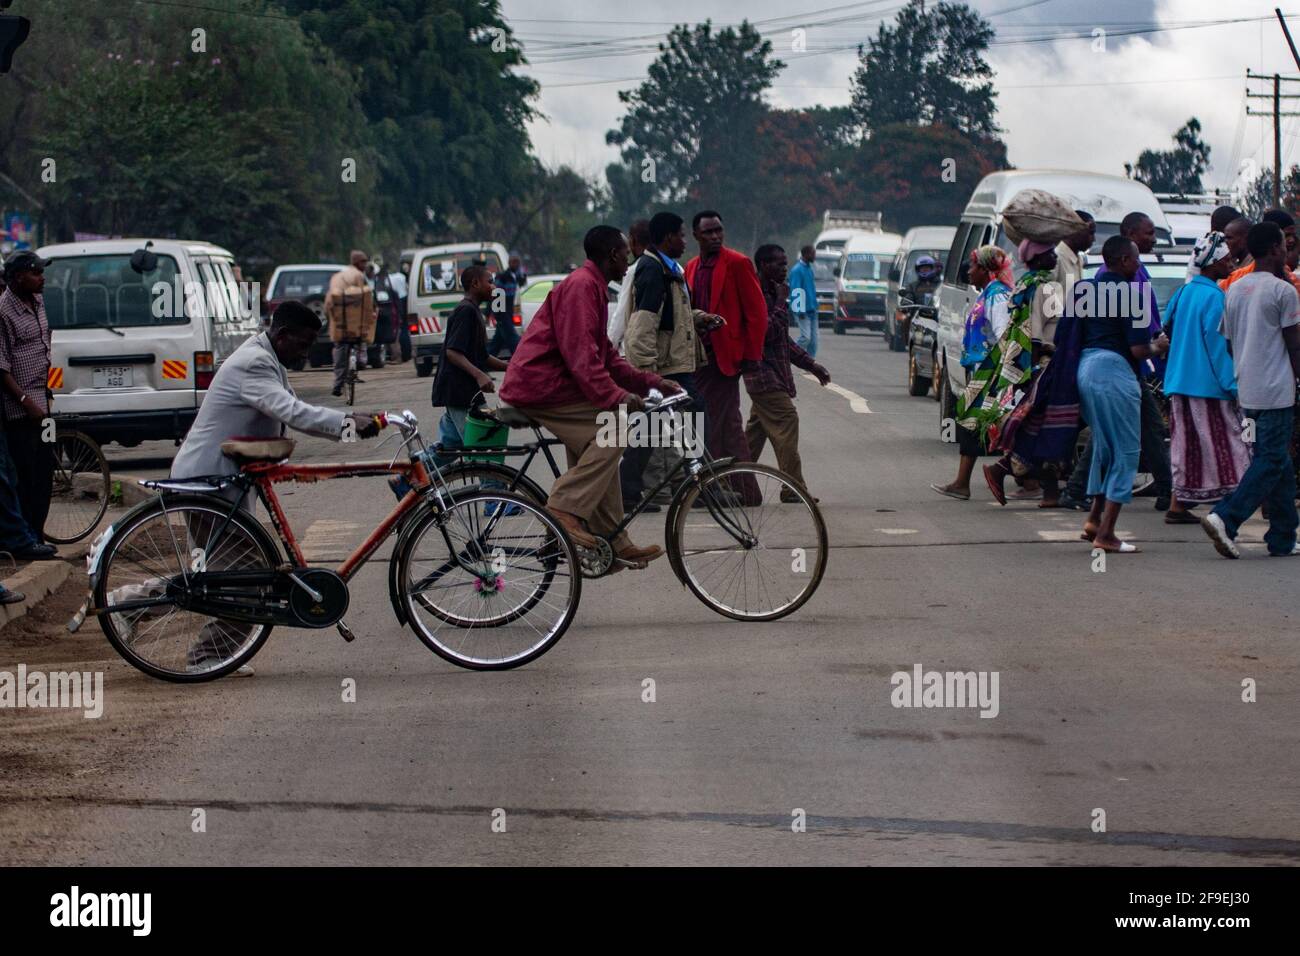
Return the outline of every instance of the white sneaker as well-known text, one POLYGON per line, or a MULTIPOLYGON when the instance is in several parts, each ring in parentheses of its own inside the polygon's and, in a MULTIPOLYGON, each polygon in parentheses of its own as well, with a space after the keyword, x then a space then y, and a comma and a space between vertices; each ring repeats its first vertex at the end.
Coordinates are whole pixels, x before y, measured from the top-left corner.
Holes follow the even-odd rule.
POLYGON ((242 665, 226 676, 230 678, 234 678, 251 677, 255 675, 255 671, 249 664, 242 665))
POLYGON ((1201 518, 1201 525, 1214 544, 1215 549, 1225 558, 1236 559, 1240 557, 1240 552, 1233 539, 1228 534, 1222 520, 1217 514, 1210 512, 1201 518))

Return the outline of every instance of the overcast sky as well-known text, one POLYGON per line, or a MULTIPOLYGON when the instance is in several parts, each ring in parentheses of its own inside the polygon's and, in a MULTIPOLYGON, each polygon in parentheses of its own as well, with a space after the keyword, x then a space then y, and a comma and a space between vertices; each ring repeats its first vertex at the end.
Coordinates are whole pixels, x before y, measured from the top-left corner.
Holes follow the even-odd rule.
MULTIPOLYGON (((1173 132, 1193 114, 1200 119, 1213 154, 1207 187, 1231 185, 1245 162, 1272 166, 1272 119, 1246 117, 1246 70, 1298 74, 1273 13, 1273 0, 972 0, 999 32, 988 57, 995 71, 999 123, 1004 129, 1011 162, 1020 167, 1062 167, 1117 173, 1144 148, 1169 148, 1173 132), (1105 52, 1094 52, 1092 30, 1106 29, 1105 52), (1083 33, 1083 39, 1041 39, 1062 33, 1083 33), (1223 19, 1249 22, 1194 26, 1223 19), (1165 28, 1125 37, 1117 33, 1165 28)), ((882 18, 892 19, 903 0, 879 0, 850 4, 828 0, 744 0, 662 0, 618 6, 606 0, 503 0, 503 9, 532 64, 527 71, 542 84, 541 118, 529 128, 537 153, 549 165, 568 164, 595 175, 617 154, 603 139, 622 114, 617 91, 635 87, 655 53, 653 45, 675 23, 712 19, 716 25, 737 23, 742 16, 758 24, 787 65, 769 94, 773 106, 847 105, 857 46, 875 33, 882 18), (805 29, 806 54, 792 53, 792 30, 805 29)), ((1283 125, 1283 165, 1300 161, 1300 120, 1291 117, 1283 125)), ((1300 43, 1300 5, 1283 8, 1300 43)), ((1272 106, 1265 100, 1251 100, 1252 109, 1272 106)))

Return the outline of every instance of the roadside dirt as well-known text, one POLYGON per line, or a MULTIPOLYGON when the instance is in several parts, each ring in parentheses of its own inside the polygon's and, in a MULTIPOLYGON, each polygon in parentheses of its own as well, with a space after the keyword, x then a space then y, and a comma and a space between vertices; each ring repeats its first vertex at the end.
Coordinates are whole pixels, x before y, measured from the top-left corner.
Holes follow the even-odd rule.
POLYGON ((54 844, 94 845, 96 836, 84 824, 83 805, 120 793, 137 769, 150 765, 161 752, 183 746, 189 730, 182 700, 162 685, 135 671, 117 656, 93 618, 74 635, 65 628, 84 597, 84 576, 75 576, 20 619, 0 629, 0 670, 16 676, 19 663, 31 671, 77 671, 103 674, 103 716, 90 720, 81 709, 0 709, 0 865, 46 864, 54 844))

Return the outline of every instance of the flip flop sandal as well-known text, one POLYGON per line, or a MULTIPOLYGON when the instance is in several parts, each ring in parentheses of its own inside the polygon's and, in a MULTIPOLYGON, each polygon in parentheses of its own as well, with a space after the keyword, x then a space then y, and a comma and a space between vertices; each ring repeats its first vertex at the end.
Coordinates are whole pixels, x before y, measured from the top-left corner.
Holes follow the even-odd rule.
POLYGON ((1180 513, 1170 512, 1165 512, 1164 523, 1172 525, 1187 525, 1200 524, 1200 519, 1189 512, 1185 511, 1180 513))
POLYGON ((994 498, 1000 505, 1005 506, 1007 502, 1006 494, 1000 484, 993 479, 989 466, 983 467, 983 473, 989 488, 994 498))
POLYGON ((1010 500, 1034 500, 1042 497, 1042 493, 1041 489, 1029 490, 1021 489, 1007 496, 1010 500))
POLYGON ((962 501, 968 501, 970 497, 969 491, 964 495, 957 492, 951 491, 935 484, 931 484, 930 488, 939 494, 962 501))
POLYGON ((1141 553, 1141 549, 1127 542, 1121 542, 1118 548, 1109 548, 1096 545, 1094 541, 1094 546, 1109 554, 1114 554, 1118 553, 1122 554, 1137 553, 1141 553))
POLYGON ((1091 543, 1095 540, 1096 532, 1093 532, 1091 536, 1085 531, 1080 534, 1080 539, 1091 543))
POLYGON ((1059 502, 1059 501, 1052 503, 1041 502, 1038 506, 1041 509, 1051 510, 1056 509, 1066 509, 1066 506, 1059 502))

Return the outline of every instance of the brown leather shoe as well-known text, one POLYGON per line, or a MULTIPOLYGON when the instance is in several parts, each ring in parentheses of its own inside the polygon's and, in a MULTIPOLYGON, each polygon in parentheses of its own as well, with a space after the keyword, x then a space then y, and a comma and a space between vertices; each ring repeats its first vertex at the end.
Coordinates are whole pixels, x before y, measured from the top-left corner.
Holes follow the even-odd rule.
POLYGON ((621 561, 643 568, 651 562, 664 554, 663 549, 657 545, 642 547, 630 544, 614 554, 621 561))
POLYGON ((548 509, 550 513, 568 534, 575 545, 585 548, 597 548, 597 543, 595 537, 583 527, 581 520, 575 515, 554 509, 548 509))

